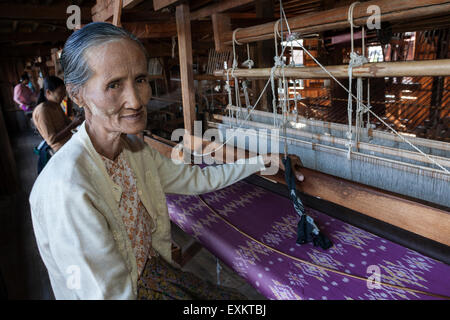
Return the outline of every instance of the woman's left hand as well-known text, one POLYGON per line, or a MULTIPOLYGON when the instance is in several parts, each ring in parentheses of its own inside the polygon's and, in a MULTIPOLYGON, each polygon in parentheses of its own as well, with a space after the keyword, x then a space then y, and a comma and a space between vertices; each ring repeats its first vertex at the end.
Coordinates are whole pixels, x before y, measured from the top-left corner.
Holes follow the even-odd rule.
MULTIPOLYGON (((289 154, 288 156, 291 160, 291 164, 293 172, 298 181, 304 181, 304 176, 299 169, 303 167, 303 164, 299 156, 293 154, 289 154)), ((278 163, 279 168, 284 171, 285 169, 283 162, 284 155, 282 154, 265 154, 267 155, 263 155, 264 162, 267 167, 275 159, 278 163), (278 155, 278 160, 277 158, 278 155)))
MULTIPOLYGON (((289 159, 290 157, 292 170, 297 180, 302 181, 300 182, 304 181, 304 177, 300 170, 303 166, 303 164, 299 156, 292 154, 288 154, 289 159)), ((283 162, 284 155, 280 154, 280 161, 279 159, 280 165, 280 170, 281 168, 284 172, 285 168, 283 162)))

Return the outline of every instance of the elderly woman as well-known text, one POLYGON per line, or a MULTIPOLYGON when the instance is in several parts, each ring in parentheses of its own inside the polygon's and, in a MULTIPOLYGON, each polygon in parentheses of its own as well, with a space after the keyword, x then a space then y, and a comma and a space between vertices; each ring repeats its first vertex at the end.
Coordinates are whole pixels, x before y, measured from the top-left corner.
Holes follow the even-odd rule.
POLYGON ((135 37, 124 30, 107 23, 91 23, 71 35, 65 45, 61 58, 67 92, 78 105, 85 108, 85 120, 78 131, 51 159, 34 184, 30 199, 33 225, 39 250, 48 271, 55 297, 59 299, 236 299, 245 298, 232 289, 216 286, 180 269, 172 262, 170 222, 164 193, 201 194, 222 188, 265 168, 270 163, 271 155, 258 156, 252 164, 236 163, 202 168, 174 162, 155 151, 136 136, 146 128, 146 105, 152 95, 147 73, 147 58, 145 49, 135 37))

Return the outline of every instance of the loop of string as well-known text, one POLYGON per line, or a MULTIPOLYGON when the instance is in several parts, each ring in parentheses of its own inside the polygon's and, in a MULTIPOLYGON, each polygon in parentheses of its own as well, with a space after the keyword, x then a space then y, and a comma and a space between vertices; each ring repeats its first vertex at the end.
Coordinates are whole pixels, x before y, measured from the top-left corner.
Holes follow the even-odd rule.
MULTIPOLYGON (((348 140, 346 144, 347 148, 347 159, 351 160, 351 153, 354 145, 353 138, 352 126, 353 110, 352 85, 353 71, 353 67, 358 67, 368 62, 364 55, 364 51, 362 52, 362 56, 357 54, 354 49, 354 35, 353 28, 356 27, 353 23, 353 11, 355 7, 360 2, 354 2, 349 6, 348 15, 348 22, 350 23, 351 35, 351 49, 349 65, 348 70, 349 81, 348 100, 347 108, 348 116, 348 129, 346 135, 348 140)), ((359 123, 358 119, 362 108, 361 106, 362 92, 362 78, 358 76, 357 81, 357 96, 356 119, 355 124, 356 130, 356 134, 355 139, 357 143, 359 139, 359 131, 358 129, 359 123)), ((365 50, 364 45, 362 50, 365 50)))

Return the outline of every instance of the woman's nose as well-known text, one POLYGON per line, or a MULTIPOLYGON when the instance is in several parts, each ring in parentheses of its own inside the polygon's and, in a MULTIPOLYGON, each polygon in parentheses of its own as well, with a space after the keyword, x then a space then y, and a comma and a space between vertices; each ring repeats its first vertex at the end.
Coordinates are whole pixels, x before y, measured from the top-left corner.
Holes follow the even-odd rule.
POLYGON ((125 94, 126 103, 126 107, 134 109, 139 109, 142 105, 141 99, 140 98, 139 89, 134 85, 130 85, 126 91, 125 94))

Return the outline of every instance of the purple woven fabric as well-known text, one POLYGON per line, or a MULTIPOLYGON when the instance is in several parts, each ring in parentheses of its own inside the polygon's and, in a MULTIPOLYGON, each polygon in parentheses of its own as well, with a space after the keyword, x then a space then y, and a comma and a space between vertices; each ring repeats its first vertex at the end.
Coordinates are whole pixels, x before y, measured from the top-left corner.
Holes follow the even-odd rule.
POLYGON ((310 244, 296 245, 296 229, 299 218, 290 200, 249 183, 241 181, 229 187, 218 191, 202 195, 205 201, 216 211, 240 230, 267 245, 289 255, 311 263, 300 262, 285 256, 257 243, 239 232, 214 215, 197 196, 167 195, 167 202, 171 219, 187 233, 198 239, 200 243, 254 286, 258 291, 269 299, 365 299, 385 299, 389 300, 418 299, 440 299, 435 296, 382 285, 369 288, 368 281, 354 278, 351 275, 365 278, 374 277, 373 272, 379 270, 380 282, 443 296, 450 297, 450 266, 430 258, 307 207, 305 212, 313 218, 318 226, 330 239, 335 246, 325 251, 310 244), (316 266, 322 266, 345 274, 340 274, 316 266))

